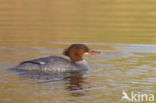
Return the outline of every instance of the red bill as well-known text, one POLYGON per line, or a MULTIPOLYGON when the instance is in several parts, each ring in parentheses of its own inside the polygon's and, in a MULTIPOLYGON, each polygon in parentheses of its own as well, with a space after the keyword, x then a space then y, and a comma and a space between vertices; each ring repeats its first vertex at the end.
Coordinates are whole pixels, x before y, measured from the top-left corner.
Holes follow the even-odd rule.
POLYGON ((89 51, 88 52, 88 53, 93 54, 100 54, 100 52, 98 51, 91 50, 89 51))

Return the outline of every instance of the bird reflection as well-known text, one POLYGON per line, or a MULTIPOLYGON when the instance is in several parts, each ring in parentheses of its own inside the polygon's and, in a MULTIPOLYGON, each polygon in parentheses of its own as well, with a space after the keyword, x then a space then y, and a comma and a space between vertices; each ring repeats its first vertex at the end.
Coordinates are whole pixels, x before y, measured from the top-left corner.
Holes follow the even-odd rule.
POLYGON ((45 83, 49 85, 53 85, 53 83, 58 81, 59 82, 65 83, 64 84, 65 88, 70 94, 71 92, 71 96, 81 96, 85 95, 85 91, 83 89, 83 84, 85 83, 85 79, 84 74, 86 74, 86 72, 85 71, 77 72, 60 73, 53 73, 37 72, 33 72, 23 71, 19 72, 18 70, 18 75, 19 73, 20 77, 25 78, 32 78, 38 81, 40 85, 41 84, 45 84, 45 83))
POLYGON ((72 96, 77 96, 75 97, 80 96, 86 95, 85 94, 85 93, 83 89, 83 85, 85 82, 85 78, 83 76, 84 73, 80 72, 75 72, 77 73, 72 73, 72 75, 66 78, 69 82, 70 83, 66 83, 66 88, 69 92, 70 90, 70 92, 72 96))
POLYGON ((68 88, 70 91, 76 90, 83 89, 82 85, 83 81, 84 78, 81 76, 72 76, 68 77, 68 78, 70 82, 70 86, 69 84, 68 88))

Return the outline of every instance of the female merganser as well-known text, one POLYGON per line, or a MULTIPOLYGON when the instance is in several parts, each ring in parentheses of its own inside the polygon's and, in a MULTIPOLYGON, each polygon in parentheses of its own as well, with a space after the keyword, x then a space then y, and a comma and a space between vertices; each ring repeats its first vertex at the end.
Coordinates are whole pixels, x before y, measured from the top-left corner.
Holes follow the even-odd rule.
POLYGON ((37 59, 29 61, 25 61, 20 64, 15 68, 18 70, 23 70, 30 71, 34 70, 35 71, 52 72, 72 72, 84 70, 87 70, 89 66, 88 66, 87 62, 83 59, 83 55, 85 54, 92 53, 90 54, 95 54, 99 53, 99 52, 91 50, 85 45, 83 44, 72 44, 71 46, 64 50, 63 54, 66 56, 68 56, 71 60, 71 61, 62 57, 58 56, 51 56, 37 59))

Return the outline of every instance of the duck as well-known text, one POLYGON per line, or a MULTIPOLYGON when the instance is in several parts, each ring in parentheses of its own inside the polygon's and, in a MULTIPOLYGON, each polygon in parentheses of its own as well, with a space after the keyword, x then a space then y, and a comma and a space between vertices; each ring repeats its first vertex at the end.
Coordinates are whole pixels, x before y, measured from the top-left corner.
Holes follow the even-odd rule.
POLYGON ((64 49, 63 54, 68 57, 69 57, 69 59, 62 56, 52 56, 44 57, 32 60, 25 61, 21 62, 18 66, 14 67, 18 70, 31 71, 50 72, 56 73, 65 72, 74 72, 88 70, 89 66, 86 60, 84 59, 83 58, 84 55, 89 54, 98 54, 101 52, 93 50, 92 50, 84 44, 72 44, 66 49, 64 49))

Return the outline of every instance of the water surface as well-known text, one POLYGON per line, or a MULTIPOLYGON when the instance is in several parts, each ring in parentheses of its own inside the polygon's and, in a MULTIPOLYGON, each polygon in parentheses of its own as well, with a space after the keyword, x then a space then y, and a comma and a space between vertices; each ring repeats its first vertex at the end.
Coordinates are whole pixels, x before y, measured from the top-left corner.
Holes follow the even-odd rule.
POLYGON ((48 0, 44 1, 38 0, 33 0, 29 1, 25 0, 20 1, 16 0, 1 0, 0 3, 0 103, 122 103, 121 98, 123 96, 122 91, 126 91, 129 96, 132 91, 137 93, 139 92, 149 94, 154 94, 156 98, 156 71, 155 67, 156 61, 156 18, 156 1, 152 0, 84 0, 70 0, 66 1, 48 0), (94 49, 101 51, 101 55, 89 55, 85 57, 91 67, 86 75, 76 76, 63 79, 54 78, 54 79, 44 76, 43 77, 31 75, 28 76, 21 73, 10 71, 7 69, 17 65, 22 61, 52 55, 62 55, 63 49, 74 43, 83 43, 94 49))

